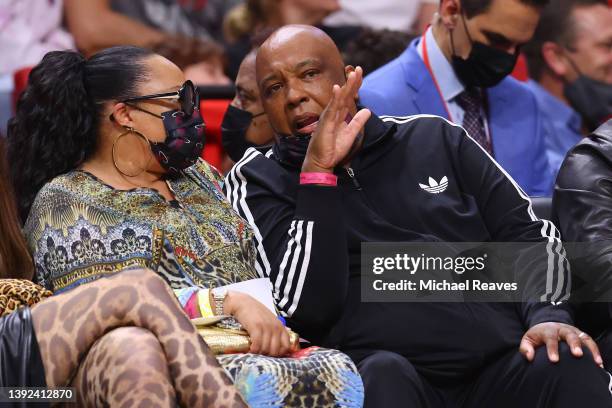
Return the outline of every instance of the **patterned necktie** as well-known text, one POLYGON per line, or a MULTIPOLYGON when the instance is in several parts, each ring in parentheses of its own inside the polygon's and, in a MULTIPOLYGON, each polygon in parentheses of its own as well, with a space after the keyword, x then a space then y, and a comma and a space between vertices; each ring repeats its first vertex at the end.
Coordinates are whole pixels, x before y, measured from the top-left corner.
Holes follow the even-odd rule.
POLYGON ((483 96, 481 90, 476 88, 464 90, 457 98, 457 102, 460 107, 464 109, 464 114, 462 126, 467 130, 468 134, 490 154, 493 155, 491 143, 487 137, 484 125, 484 119, 481 114, 483 103, 483 96))

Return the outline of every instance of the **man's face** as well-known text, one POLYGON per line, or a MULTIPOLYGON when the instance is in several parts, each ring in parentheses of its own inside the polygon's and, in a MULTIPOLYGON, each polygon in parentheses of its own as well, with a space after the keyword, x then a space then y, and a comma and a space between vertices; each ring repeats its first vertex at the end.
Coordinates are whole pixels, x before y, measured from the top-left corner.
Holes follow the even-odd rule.
POLYGON ((245 136, 246 140, 258 145, 264 145, 273 141, 274 136, 266 114, 260 115, 263 111, 259 90, 256 80, 255 71, 255 62, 256 60, 255 53, 249 53, 241 64, 236 80, 236 95, 232 103, 232 105, 247 111, 256 116, 252 120, 245 136))
POLYGON ((256 81, 255 72, 255 62, 256 54, 252 53, 247 55, 241 64, 235 81, 236 87, 236 94, 233 102, 235 102, 237 106, 253 114, 257 114, 263 110, 261 103, 259 92, 256 81))
POLYGON ((345 80, 342 60, 337 49, 331 40, 323 34, 312 30, 301 31, 297 28, 286 28, 274 34, 260 49, 257 58, 257 80, 264 109, 273 128, 278 135, 309 135, 315 130, 320 115, 332 97, 333 84, 343 84, 345 80))
MULTIPOLYGON (((572 14, 575 32, 575 38, 574 42, 568 51, 568 55, 581 73, 593 79, 612 84, 612 9, 603 5, 576 8, 572 14)), ((579 75, 570 65, 567 70, 568 74, 567 80, 572 81, 579 75)))
POLYGON ((517 52, 518 48, 530 40, 538 23, 540 15, 540 9, 523 3, 519 0, 493 0, 488 10, 469 19, 465 18, 465 27, 461 17, 457 17, 457 24, 452 33, 456 55, 467 58, 471 50, 472 45, 466 32, 466 27, 473 41, 482 43, 504 51, 510 54, 517 52))

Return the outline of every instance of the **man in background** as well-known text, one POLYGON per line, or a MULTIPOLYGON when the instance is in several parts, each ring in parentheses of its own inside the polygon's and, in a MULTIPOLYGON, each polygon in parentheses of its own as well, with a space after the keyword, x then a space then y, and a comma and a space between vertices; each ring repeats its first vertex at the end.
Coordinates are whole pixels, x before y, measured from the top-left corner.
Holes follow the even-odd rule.
POLYGON ((236 88, 235 96, 224 115, 221 127, 223 148, 231 160, 231 163, 224 163, 223 168, 224 172, 229 171, 234 163, 240 160, 248 148, 252 147, 268 149, 274 141, 274 133, 269 123, 267 116, 263 110, 261 98, 256 80, 255 68, 257 49, 253 49, 245 58, 240 65, 235 84, 236 88))
POLYGON ((509 76, 514 67, 521 46, 529 41, 538 23, 541 11, 547 0, 441 0, 439 14, 425 34, 412 42, 402 55, 366 77, 360 93, 361 103, 379 115, 399 115, 432 114, 441 116, 463 126, 468 132, 518 183, 530 196, 550 196, 553 180, 545 151, 540 118, 534 96, 525 86, 509 76))
POLYGON ((605 0, 553 0, 544 10, 539 24, 531 41, 525 48, 531 80, 527 83, 534 93, 544 121, 544 138, 551 167, 557 172, 568 150, 577 143, 585 132, 591 131, 612 114, 612 11, 605 0))

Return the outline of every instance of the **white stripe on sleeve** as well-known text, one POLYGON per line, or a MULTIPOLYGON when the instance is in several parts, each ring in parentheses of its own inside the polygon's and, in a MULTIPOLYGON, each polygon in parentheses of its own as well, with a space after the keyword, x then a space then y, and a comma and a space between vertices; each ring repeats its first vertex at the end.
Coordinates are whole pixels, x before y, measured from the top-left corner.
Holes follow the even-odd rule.
POLYGON ((234 183, 232 189, 234 190, 231 196, 228 193, 228 198, 236 211, 240 214, 244 214, 244 216, 253 229, 256 242, 256 247, 258 254, 258 260, 255 266, 258 272, 261 277, 269 277, 271 268, 263 244, 263 238, 257 226, 254 221, 254 218, 246 202, 246 191, 247 181, 241 171, 242 167, 260 154, 255 148, 249 148, 243 157, 232 169, 226 179, 234 183), (262 266, 259 259, 261 259, 262 266))
POLYGON ((291 316, 295 311, 297 309, 303 288, 308 269, 311 252, 312 242, 312 237, 314 225, 314 221, 309 221, 307 225, 306 243, 305 246, 304 258, 302 262, 302 267, 299 274, 299 278, 297 286, 294 294, 292 303, 288 310, 288 315, 291 316))

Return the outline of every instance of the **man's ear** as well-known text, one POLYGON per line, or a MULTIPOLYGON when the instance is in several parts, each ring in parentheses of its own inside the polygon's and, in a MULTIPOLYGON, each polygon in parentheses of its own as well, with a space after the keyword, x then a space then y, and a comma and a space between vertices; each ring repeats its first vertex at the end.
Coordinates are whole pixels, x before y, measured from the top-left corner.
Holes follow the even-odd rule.
POLYGON ((345 81, 348 77, 348 76, 350 73, 355 71, 355 67, 351 65, 347 65, 346 67, 345 65, 344 71, 345 77, 345 81))
POLYGON ((243 108, 240 97, 236 94, 235 96, 230 103, 230 105, 240 109, 244 109, 243 108))
POLYGON ((111 119, 117 124, 123 127, 134 127, 134 122, 130 114, 131 110, 127 108, 129 107, 123 102, 119 102, 112 106, 111 119))
MULTIPOLYGON (((347 65, 344 70, 345 72, 345 81, 348 77, 348 76, 350 73, 355 71, 355 67, 351 65, 347 65)), ((355 96, 355 100, 357 103, 358 99, 358 92, 355 96)))
POLYGON ((562 48, 559 44, 552 42, 544 42, 540 50, 542 58, 546 65, 547 69, 551 71, 555 75, 562 78, 566 78, 571 72, 571 68, 568 63, 562 48))
POLYGON ((461 6, 458 0, 440 0, 439 14, 442 23, 449 31, 455 29, 457 25, 462 11, 461 6))

